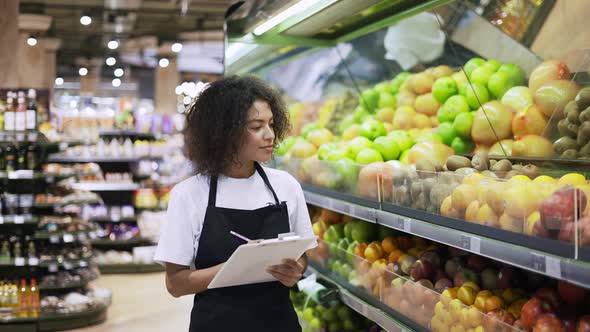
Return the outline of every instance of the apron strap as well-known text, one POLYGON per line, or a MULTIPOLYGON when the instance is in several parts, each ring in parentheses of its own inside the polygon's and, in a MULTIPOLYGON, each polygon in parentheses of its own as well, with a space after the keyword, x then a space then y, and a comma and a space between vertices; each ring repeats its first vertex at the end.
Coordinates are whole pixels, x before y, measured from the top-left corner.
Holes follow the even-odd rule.
MULTIPOLYGON (((210 185, 208 202, 208 206, 216 206, 216 196, 218 180, 218 176, 210 176, 210 185)), ((255 167, 258 172, 266 185, 270 190, 274 198, 277 205, 280 205, 280 202, 266 174, 263 169, 259 164, 260 163, 255 162, 255 167)))
POLYGON ((217 189, 218 177, 216 176, 211 176, 210 179, 210 185, 208 202, 208 206, 213 206, 213 208, 216 204, 216 195, 217 189))
POLYGON ((255 166, 260 175, 263 179, 264 182, 270 190, 271 191, 276 203, 276 205, 280 205, 280 202, 267 176, 262 167, 258 162, 255 162, 255 166))

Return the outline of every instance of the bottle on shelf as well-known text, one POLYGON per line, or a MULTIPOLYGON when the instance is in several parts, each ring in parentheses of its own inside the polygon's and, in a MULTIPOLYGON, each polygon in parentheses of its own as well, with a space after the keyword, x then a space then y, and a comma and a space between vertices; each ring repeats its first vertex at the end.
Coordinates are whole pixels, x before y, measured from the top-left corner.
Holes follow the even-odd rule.
POLYGON ((21 278, 20 282, 20 286, 18 289, 18 302, 17 317, 21 318, 25 318, 28 317, 29 311, 29 294, 30 292, 27 287, 26 280, 21 278))
POLYGON ((24 91, 19 91, 18 94, 17 103, 15 113, 15 131, 20 132, 24 132, 26 129, 26 115, 27 107, 26 102, 25 95, 24 91))
POLYGON ((6 110, 6 106, 5 102, 1 99, 0 100, 0 130, 3 130, 4 128, 4 114, 6 110))
POLYGON ((21 258, 23 257, 22 252, 22 247, 20 241, 17 240, 14 244, 13 247, 13 257, 16 258, 21 258))
POLYGON ((8 144, 5 149, 6 171, 9 172, 14 171, 17 167, 17 153, 16 148, 12 143, 8 143, 8 144))
POLYGON ((36 279, 31 279, 30 284, 28 291, 29 306, 28 307, 29 311, 28 312, 28 317, 38 317, 39 312, 40 308, 40 296, 39 289, 37 285, 36 279))
POLYGON ((4 240, 2 243, 2 245, 0 251, 0 261, 5 262, 10 261, 11 258, 10 247, 8 240, 4 240))
POLYGON ((28 258, 35 258, 37 257, 36 248, 34 243, 31 239, 30 241, 29 239, 27 249, 27 254, 28 258))
POLYGON ((15 130, 15 109, 13 93, 12 91, 8 91, 7 94, 6 104, 5 108, 4 117, 4 130, 8 132, 11 132, 15 130))
POLYGON ((36 90, 29 88, 27 96, 26 119, 26 130, 37 130, 37 109, 36 94, 36 90))
POLYGON ((29 145, 27 141, 26 141, 21 144, 18 145, 17 150, 17 168, 18 170, 22 170, 27 169, 27 159, 28 145, 29 145))
POLYGON ((6 169, 6 161, 5 150, 3 146, 1 144, 0 146, 0 171, 5 171, 6 169))
POLYGON ((18 290, 17 283, 16 281, 12 281, 9 286, 9 291, 8 295, 9 301, 9 305, 13 312, 13 313, 17 311, 18 309, 18 290))
POLYGON ((26 168, 30 170, 38 170, 39 165, 38 160, 38 149, 37 145, 32 142, 27 146, 26 161, 26 168))
POLYGON ((6 308, 9 306, 8 303, 7 282, 6 280, 2 280, 0 283, 0 308, 6 308))

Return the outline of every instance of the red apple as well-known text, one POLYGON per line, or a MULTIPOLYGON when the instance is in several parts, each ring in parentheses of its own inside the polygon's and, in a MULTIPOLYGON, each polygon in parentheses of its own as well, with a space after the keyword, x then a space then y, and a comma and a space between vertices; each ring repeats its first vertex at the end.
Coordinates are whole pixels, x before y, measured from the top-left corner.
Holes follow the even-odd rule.
POLYGON ((552 288, 540 288, 535 294, 535 296, 545 301, 551 305, 554 309, 560 308, 561 306, 561 302, 559 298, 559 296, 556 290, 552 288))
POLYGON ((473 270, 478 273, 482 272, 489 264, 485 258, 481 256, 477 255, 470 255, 467 260, 467 267, 473 270))
POLYGON ((498 288, 497 285, 498 285, 499 275, 498 271, 492 268, 486 268, 486 269, 482 271, 481 275, 482 283, 482 288, 488 290, 493 290, 498 288))
POLYGON ((578 321, 576 332, 590 332, 590 315, 584 315, 586 316, 582 316, 578 321))
POLYGON ((428 250, 421 255, 420 258, 421 261, 426 261, 430 262, 433 266, 437 268, 441 266, 441 260, 440 256, 437 252, 432 250, 428 250))
POLYGON ((460 269, 462 270, 458 272, 453 279, 454 286, 456 287, 460 287, 465 283, 469 281, 472 281, 479 285, 479 276, 474 272, 468 269, 460 269))
POLYGON ((433 281, 435 281, 435 282, 442 279, 446 279, 447 277, 446 273, 440 268, 437 268, 434 273, 433 281))
POLYGON ((453 283, 448 279, 446 278, 438 280, 435 284, 434 287, 434 288, 437 292, 442 293, 445 289, 453 287, 453 283))
POLYGON ((586 289, 579 287, 567 282, 559 280, 558 285, 558 292, 562 300, 563 300, 567 303, 575 305, 581 303, 584 299, 587 293, 586 289))
POLYGON ((575 186, 568 185, 558 190, 542 202, 540 208, 541 221, 545 227, 550 232, 559 232, 566 223, 575 221, 575 215, 580 216, 586 207, 587 199, 585 193, 581 190, 574 187, 575 186))
POLYGON ((434 275, 434 268, 433 264, 428 261, 424 261, 420 259, 415 262, 410 268, 410 273, 411 277, 415 280, 427 279, 431 279, 434 275))
POLYGON ((518 283, 518 273, 514 268, 506 266, 501 269, 498 274, 497 287, 500 289, 506 289, 515 287, 518 283))
POLYGON ((553 307, 547 302, 536 297, 533 297, 523 305, 521 312, 521 316, 520 319, 523 326, 528 330, 532 328, 540 316, 545 313, 553 312, 553 307))
POLYGON ((565 328, 562 323, 554 314, 550 314, 546 313, 539 316, 533 327, 533 332, 565 332, 565 328))
POLYGON ((449 278, 454 278, 456 274, 463 264, 461 259, 458 257, 454 257, 446 261, 445 266, 445 271, 449 278))
POLYGON ((489 312, 483 317, 482 321, 482 325, 486 332, 490 331, 499 332, 512 332, 512 325, 514 322, 514 318, 511 314, 506 311, 502 309, 497 309, 489 312))

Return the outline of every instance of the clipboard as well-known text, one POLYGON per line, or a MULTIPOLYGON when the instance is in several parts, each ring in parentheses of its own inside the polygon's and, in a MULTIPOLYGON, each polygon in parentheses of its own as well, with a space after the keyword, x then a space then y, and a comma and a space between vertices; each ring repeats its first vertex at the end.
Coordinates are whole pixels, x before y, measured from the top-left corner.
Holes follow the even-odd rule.
POLYGON ((209 284, 208 289, 275 281, 277 280, 265 270, 272 265, 281 264, 282 259, 299 259, 310 246, 310 245, 316 241, 316 237, 301 238, 297 236, 291 236, 291 237, 252 241, 238 247, 209 284))

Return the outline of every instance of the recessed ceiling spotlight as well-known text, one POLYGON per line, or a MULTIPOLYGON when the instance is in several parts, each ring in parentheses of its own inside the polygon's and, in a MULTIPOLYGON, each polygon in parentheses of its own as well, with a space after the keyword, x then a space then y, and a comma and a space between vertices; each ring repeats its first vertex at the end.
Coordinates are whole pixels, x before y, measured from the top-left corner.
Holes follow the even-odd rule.
POLYGON ((107 47, 112 50, 117 49, 119 45, 118 41, 114 40, 112 40, 108 42, 107 47))

